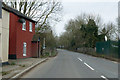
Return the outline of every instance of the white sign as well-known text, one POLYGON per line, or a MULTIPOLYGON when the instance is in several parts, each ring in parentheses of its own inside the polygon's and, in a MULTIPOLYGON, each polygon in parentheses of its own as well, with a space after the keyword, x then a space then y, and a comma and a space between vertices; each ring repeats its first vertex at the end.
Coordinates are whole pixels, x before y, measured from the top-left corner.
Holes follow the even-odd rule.
POLYGON ((107 36, 105 36, 105 41, 107 41, 107 36))

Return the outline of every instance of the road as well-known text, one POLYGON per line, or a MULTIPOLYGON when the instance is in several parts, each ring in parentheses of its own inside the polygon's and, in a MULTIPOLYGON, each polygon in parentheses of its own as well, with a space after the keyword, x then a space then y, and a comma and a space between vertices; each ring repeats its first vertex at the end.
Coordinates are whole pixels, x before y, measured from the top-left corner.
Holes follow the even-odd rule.
POLYGON ((104 80, 108 80, 108 78, 118 78, 118 63, 104 59, 90 56, 78 53, 65 50, 58 49, 58 56, 54 58, 50 59, 46 62, 39 65, 28 73, 21 77, 24 78, 99 78, 104 80))

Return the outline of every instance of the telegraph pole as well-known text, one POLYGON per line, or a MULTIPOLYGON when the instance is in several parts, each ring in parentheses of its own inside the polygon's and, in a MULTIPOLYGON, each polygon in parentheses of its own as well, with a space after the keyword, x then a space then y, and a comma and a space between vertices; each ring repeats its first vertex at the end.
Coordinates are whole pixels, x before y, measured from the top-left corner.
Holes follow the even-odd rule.
POLYGON ((118 53, 120 59, 120 0, 118 3, 118 53))
MULTIPOLYGON (((118 59, 120 59, 120 0, 118 3, 118 59)), ((120 64, 118 62, 118 79, 120 80, 120 64)))

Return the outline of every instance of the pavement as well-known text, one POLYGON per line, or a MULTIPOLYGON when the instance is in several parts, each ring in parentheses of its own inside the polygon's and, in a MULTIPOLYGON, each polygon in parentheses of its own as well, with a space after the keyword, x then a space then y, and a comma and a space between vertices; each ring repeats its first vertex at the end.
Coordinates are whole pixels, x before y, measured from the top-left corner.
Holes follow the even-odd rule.
POLYGON ((110 80, 110 78, 118 78, 118 64, 119 63, 115 62, 101 58, 93 57, 88 55, 82 54, 75 52, 59 49, 58 50, 58 56, 54 58, 50 59, 50 60, 40 65, 39 65, 35 68, 31 70, 31 71, 27 73, 23 76, 20 78, 90 78, 106 80, 110 80))
POLYGON ((6 79, 14 77, 16 78, 20 76, 22 74, 20 73, 25 73, 27 69, 28 71, 30 69, 44 60, 47 58, 41 58, 43 59, 39 58, 26 58, 24 59, 19 59, 13 60, 9 60, 9 64, 11 65, 6 65, 2 66, 2 72, 5 73, 6 73, 6 74, 2 76, 3 79, 8 78, 6 79), (38 62, 39 62, 39 63, 38 63, 38 62), (30 67, 31 67, 31 68, 30 68, 30 67))

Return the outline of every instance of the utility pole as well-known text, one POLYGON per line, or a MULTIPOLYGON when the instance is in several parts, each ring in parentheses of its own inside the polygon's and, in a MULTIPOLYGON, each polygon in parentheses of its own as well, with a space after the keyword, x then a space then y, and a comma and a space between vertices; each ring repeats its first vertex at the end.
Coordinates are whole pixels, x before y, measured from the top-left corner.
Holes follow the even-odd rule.
MULTIPOLYGON (((118 3, 118 57, 120 60, 120 0, 118 3)), ((118 76, 119 80, 120 80, 120 68, 118 68, 118 76)), ((120 64, 117 65, 120 67, 120 64)))
POLYGON ((118 55, 119 57, 117 58, 120 58, 120 0, 118 3, 118 55))
POLYGON ((45 38, 44 36, 43 43, 43 49, 45 49, 45 38))

